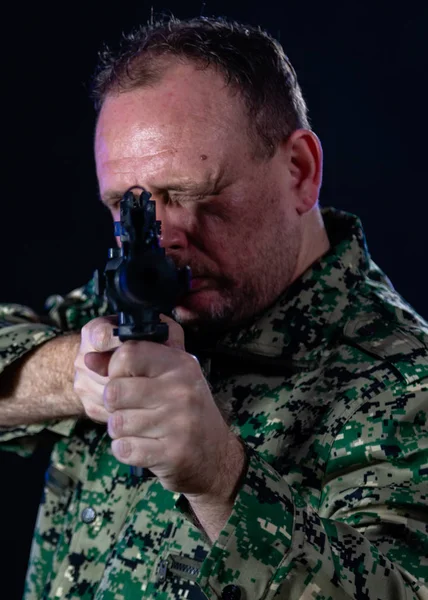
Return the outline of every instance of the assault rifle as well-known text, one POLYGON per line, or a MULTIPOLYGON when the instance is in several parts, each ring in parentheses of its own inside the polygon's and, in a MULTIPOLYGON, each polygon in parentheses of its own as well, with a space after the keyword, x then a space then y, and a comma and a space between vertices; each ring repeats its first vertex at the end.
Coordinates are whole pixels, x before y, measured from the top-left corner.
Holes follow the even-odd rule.
MULTIPOLYGON (((150 200, 151 194, 144 189, 138 198, 130 191, 126 192, 120 202, 120 221, 115 222, 115 235, 120 236, 121 248, 110 248, 103 278, 98 272, 98 294, 105 293, 110 307, 118 314, 118 327, 112 331, 123 342, 129 340, 147 340, 162 343, 168 339, 168 325, 160 320, 161 313, 169 316, 183 294, 190 289, 191 272, 189 267, 178 269, 160 246, 161 222, 156 220, 156 206, 154 201, 150 200)), ((151 472, 140 467, 131 467, 131 472, 137 480, 144 475, 150 477, 151 472)))
POLYGON ((121 248, 109 248, 108 261, 104 270, 106 295, 110 306, 118 315, 118 326, 114 331, 121 341, 132 340, 148 340, 162 343, 168 339, 168 325, 160 321, 160 313, 169 316, 183 294, 190 289, 191 272, 189 267, 178 269, 160 246, 161 222, 156 220, 156 203, 150 199, 152 194, 143 189, 138 198, 131 190, 126 192, 120 202, 120 221, 115 222, 115 235, 120 236, 121 248))

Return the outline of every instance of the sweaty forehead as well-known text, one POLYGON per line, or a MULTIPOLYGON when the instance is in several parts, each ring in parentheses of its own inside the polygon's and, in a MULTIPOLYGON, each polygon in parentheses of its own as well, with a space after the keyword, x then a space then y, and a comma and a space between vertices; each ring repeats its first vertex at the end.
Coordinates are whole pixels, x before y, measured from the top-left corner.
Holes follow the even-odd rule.
POLYGON ((169 69, 158 84, 108 96, 105 101, 99 117, 96 133, 96 148, 97 161, 113 161, 136 158, 158 159, 163 155, 189 152, 204 155, 233 154, 238 150, 244 153, 248 124, 245 109, 240 96, 227 87, 222 76, 211 69, 201 70, 184 63, 169 69))

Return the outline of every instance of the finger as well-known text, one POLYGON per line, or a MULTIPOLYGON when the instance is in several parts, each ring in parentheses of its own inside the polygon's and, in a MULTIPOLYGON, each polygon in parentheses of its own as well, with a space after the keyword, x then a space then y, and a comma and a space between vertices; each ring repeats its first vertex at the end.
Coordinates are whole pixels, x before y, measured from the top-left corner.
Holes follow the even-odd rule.
POLYGON ((99 423, 104 423, 102 424, 108 423, 109 418, 111 414, 107 412, 104 407, 100 406, 94 402, 89 402, 87 401, 84 407, 86 416, 93 421, 99 423))
POLYGON ((87 323, 82 330, 82 334, 87 338, 95 351, 103 352, 114 349, 121 345, 121 343, 118 337, 113 335, 113 331, 117 323, 117 316, 111 315, 112 316, 100 317, 92 320, 87 323))
POLYGON ((164 444, 161 440, 133 437, 125 437, 112 441, 111 447, 113 455, 121 462, 125 464, 147 468, 153 468, 160 464, 165 454, 164 444))
POLYGON ((108 377, 108 368, 109 364, 113 351, 109 351, 107 352, 89 352, 84 355, 84 363, 87 368, 92 371, 103 377, 108 377))
POLYGON ((117 439, 123 437, 129 437, 160 438, 165 436, 167 424, 165 410, 151 409, 132 409, 128 410, 119 410, 109 415, 108 424, 108 433, 112 439, 117 439))
POLYGON ((165 398, 162 382, 157 379, 152 379, 144 377, 122 377, 111 379, 105 386, 103 396, 104 407, 110 412, 127 409, 153 409, 158 407, 162 404, 160 398, 165 398))
POLYGON ((102 403, 102 398, 104 387, 104 385, 99 383, 88 377, 86 373, 76 372, 74 380, 73 388, 80 400, 87 416, 91 419, 98 422, 107 423, 111 413, 107 411, 102 403))
POLYGON ((177 348, 173 348, 157 343, 146 341, 126 341, 117 349, 110 360, 108 374, 109 378, 122 377, 136 377, 140 376, 151 377, 157 377, 184 364, 191 357, 186 352, 177 348))
POLYGON ((169 334, 168 339, 165 343, 167 346, 180 349, 185 350, 185 340, 184 331, 182 327, 175 321, 171 318, 161 313, 160 317, 161 321, 168 325, 169 334))
POLYGON ((98 405, 103 406, 102 399, 105 385, 108 380, 95 374, 93 377, 85 370, 80 369, 75 371, 74 382, 74 388, 76 392, 81 398, 86 395, 93 397, 98 396, 99 400, 98 405))

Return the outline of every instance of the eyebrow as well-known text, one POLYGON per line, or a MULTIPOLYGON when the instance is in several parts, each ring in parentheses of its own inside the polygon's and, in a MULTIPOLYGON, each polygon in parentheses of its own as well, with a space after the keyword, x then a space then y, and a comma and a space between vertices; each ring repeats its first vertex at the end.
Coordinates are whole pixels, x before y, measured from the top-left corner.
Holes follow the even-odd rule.
POLYGON ((99 199, 104 205, 109 206, 114 204, 123 197, 124 194, 119 192, 112 191, 108 191, 103 194, 104 195, 98 194, 99 199))
POLYGON ((207 181, 205 182, 195 182, 177 183, 171 185, 167 187, 168 192, 177 192, 186 193, 205 194, 209 195, 217 193, 218 181, 207 181))
MULTIPOLYGON (((217 195, 217 181, 200 182, 188 181, 186 182, 176 182, 164 187, 164 189, 170 192, 192 193, 196 194, 217 195)), ((103 195, 99 194, 100 201, 107 206, 115 204, 119 199, 120 201, 126 192, 135 189, 133 188, 144 189, 136 185, 130 187, 123 192, 112 190, 107 190, 103 195)), ((162 191, 160 187, 158 191, 162 191)))

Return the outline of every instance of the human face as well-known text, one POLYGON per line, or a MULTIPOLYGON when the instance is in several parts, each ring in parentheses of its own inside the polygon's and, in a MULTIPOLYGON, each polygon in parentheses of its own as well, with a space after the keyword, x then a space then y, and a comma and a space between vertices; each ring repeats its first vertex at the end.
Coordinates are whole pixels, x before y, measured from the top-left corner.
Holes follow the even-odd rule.
POLYGON ((140 186, 151 192, 156 204, 157 219, 162 223, 161 245, 178 266, 190 265, 193 277, 192 288, 176 308, 174 316, 182 325, 195 328, 227 326, 247 319, 271 304, 291 281, 296 266, 301 236, 298 219, 289 190, 289 183, 282 153, 278 151, 273 158, 263 160, 255 156, 254 145, 248 134, 248 117, 241 97, 226 86, 222 77, 212 69, 198 70, 193 65, 180 63, 169 67, 160 82, 154 86, 108 96, 102 108, 96 130, 95 149, 97 173, 102 201, 111 209, 114 220, 119 220, 119 206, 121 195, 134 186, 140 186))

